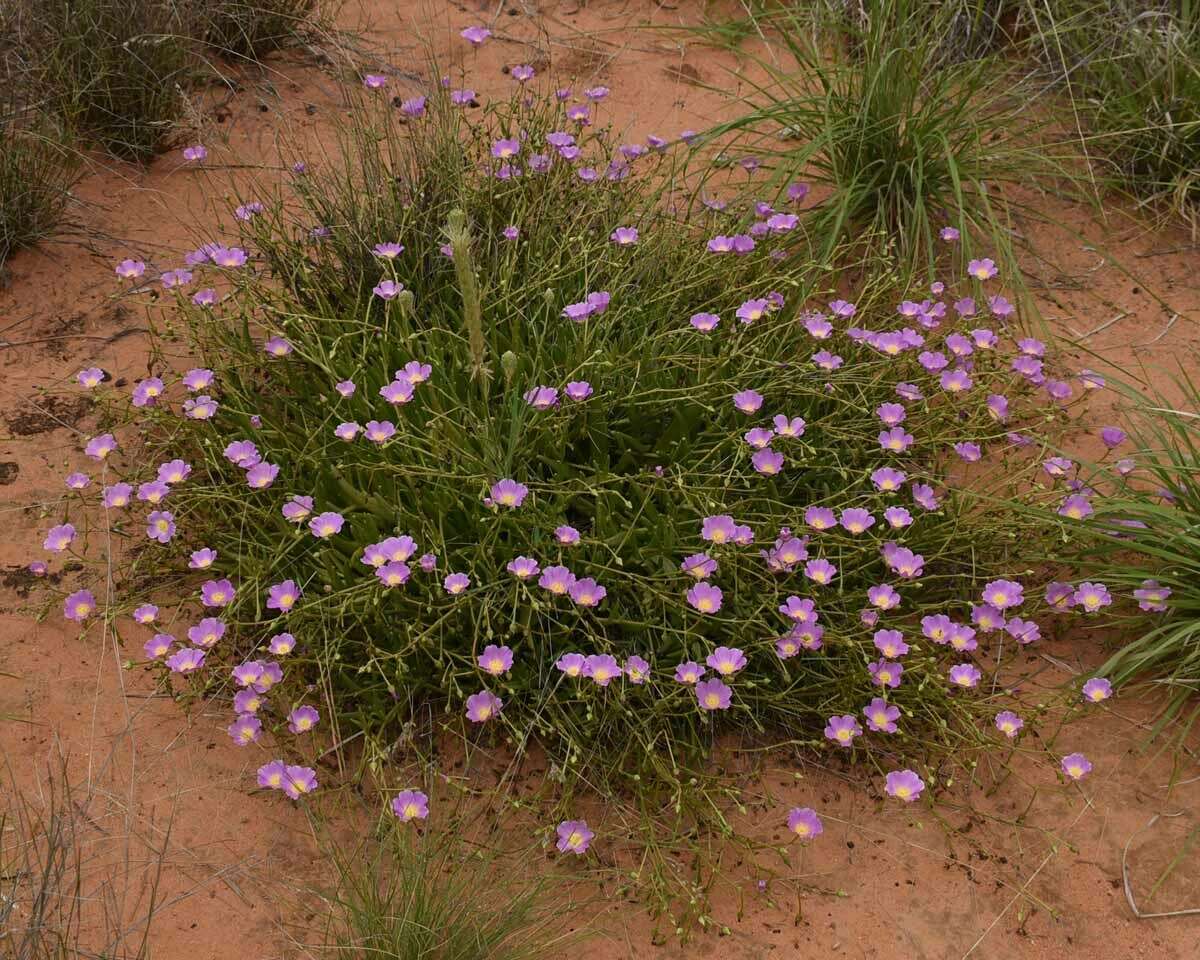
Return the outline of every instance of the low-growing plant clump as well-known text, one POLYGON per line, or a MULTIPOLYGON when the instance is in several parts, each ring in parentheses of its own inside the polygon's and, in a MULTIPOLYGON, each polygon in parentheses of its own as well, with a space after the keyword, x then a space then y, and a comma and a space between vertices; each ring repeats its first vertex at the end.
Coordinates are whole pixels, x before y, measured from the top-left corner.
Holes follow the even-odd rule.
MULTIPOLYGON (((959 256, 953 231, 942 238, 956 275, 905 288, 887 263, 865 258, 839 276, 808 256, 797 234, 807 186, 796 181, 687 219, 680 154, 692 134, 619 144, 601 127, 607 88, 536 94, 532 67, 515 65, 511 98, 482 105, 472 89, 451 84, 391 106, 387 76, 366 75, 363 104, 336 158, 296 158, 287 187, 241 199, 233 225, 166 270, 127 258, 115 273, 134 293, 160 286, 173 300, 169 321, 203 364, 138 380, 126 398, 97 367, 79 372, 80 387, 103 394, 116 424, 133 414, 132 437, 103 432, 84 447, 103 475, 71 474, 66 513, 46 535, 49 552, 84 554, 90 528, 133 540, 117 599, 105 610, 86 586, 63 597, 63 615, 84 627, 101 618, 179 690, 231 702, 230 737, 246 749, 273 749, 257 782, 297 800, 320 788, 314 739, 363 736, 366 764, 390 787, 397 742, 419 743, 447 724, 475 742, 544 748, 564 807, 581 788, 646 797, 693 819, 711 799, 693 788, 717 736, 727 731, 766 745, 802 746, 869 763, 887 795, 913 802, 979 745, 1019 736, 1025 721, 1003 678, 1053 613, 1094 614, 1112 599, 1103 582, 1040 584, 1041 538, 1094 512, 1087 489, 1068 488, 1050 521, 1034 528, 1013 503, 1054 446, 1065 408, 1100 378, 1063 372, 1040 340, 1022 334, 991 259, 959 256)), ((597 835, 584 819, 565 819, 555 831, 560 852, 584 855, 597 835)), ((426 819, 430 801, 410 783, 390 803, 401 822, 426 819)), ((819 814, 797 807, 787 825, 802 840, 821 833, 819 814)), ((1061 767, 1070 780, 1087 775, 1087 757, 1070 753, 1061 767)))

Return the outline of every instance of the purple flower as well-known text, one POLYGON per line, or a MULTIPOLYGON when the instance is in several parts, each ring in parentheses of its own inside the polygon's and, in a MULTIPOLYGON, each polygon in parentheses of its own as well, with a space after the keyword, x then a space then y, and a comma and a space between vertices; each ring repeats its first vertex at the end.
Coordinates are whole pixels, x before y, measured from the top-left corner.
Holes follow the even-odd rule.
POLYGON ((301 734, 311 731, 317 724, 319 720, 319 713, 313 706, 303 705, 292 710, 288 716, 288 729, 294 734, 301 734))
POLYGON ((996 728, 1006 736, 1011 739, 1016 737, 1024 725, 1023 720, 1016 714, 1011 711, 1006 710, 996 714, 994 721, 996 728))
POLYGON ((470 579, 467 574, 458 572, 448 574, 444 579, 443 585, 446 592, 451 595, 458 595, 466 591, 470 585, 470 579))
POLYGON ((954 449, 958 455, 964 462, 971 463, 978 462, 982 457, 982 450, 978 443, 971 442, 959 442, 954 444, 954 449))
POLYGON ((237 247, 227 248, 219 245, 214 247, 210 253, 210 257, 215 265, 230 268, 243 266, 247 261, 247 256, 244 250, 237 247))
POLYGON ((556 661, 555 666, 565 675, 571 677, 577 677, 582 676, 586 665, 586 659, 582 654, 571 652, 563 655, 556 661))
POLYGON ((833 528, 837 523, 835 513, 831 508, 813 506, 806 509, 804 520, 806 524, 816 530, 824 530, 833 528))
POLYGON ((112 434, 106 433, 90 439, 85 446, 84 452, 88 457, 98 461, 104 460, 109 454, 117 449, 117 443, 112 434))
POLYGON ((607 591, 592 578, 574 579, 567 590, 571 598, 578 605, 588 607, 595 607, 606 597, 607 591))
POLYGON ((907 475, 902 471, 889 467, 883 467, 872 472, 871 479, 877 490, 881 492, 892 492, 898 490, 907 479, 907 475))
POLYGON ((781 472, 785 461, 783 454, 768 448, 757 450, 751 457, 752 467, 759 473, 768 476, 772 476, 781 472))
POLYGON ((227 729, 228 734, 235 743, 240 746, 246 746, 259 740, 261 735, 262 727, 261 723, 255 715, 247 713, 239 715, 236 719, 227 729))
POLYGON ((556 595, 568 595, 575 582, 575 578, 569 569, 563 566, 551 566, 544 569, 538 582, 539 586, 556 595))
POLYGON ((188 640, 195 646, 206 650, 211 648, 223 638, 227 629, 225 623, 221 619, 213 617, 207 617, 200 620, 196 625, 189 627, 187 632, 188 640))
POLYGON ((927 484, 915 483, 912 486, 913 499, 915 503, 925 509, 930 511, 938 509, 939 503, 934 493, 932 486, 927 484))
POLYGON ((637 229, 633 227, 617 227, 610 236, 610 241, 619 246, 627 246, 635 244, 639 238, 639 233, 637 229))
POLYGON ((405 117, 415 118, 423 116, 426 110, 427 97, 419 96, 402 100, 400 107, 401 112, 405 117))
POLYGON ((769 445, 775 436, 774 432, 768 428, 760 427, 753 428, 743 435, 745 442, 754 450, 762 450, 769 445))
POLYGON ((841 526, 848 532, 856 535, 864 532, 874 525, 875 519, 866 509, 858 508, 843 509, 840 520, 841 526))
POLYGON ((335 389, 343 398, 347 398, 353 395, 356 391, 356 386, 354 382, 349 380, 344 380, 335 384, 335 389))
POLYGON ((508 225, 501 231, 501 235, 508 241, 514 241, 518 239, 520 233, 519 228, 514 225, 508 225))
POLYGON ((184 286, 192 281, 193 275, 190 271, 183 269, 177 269, 164 272, 159 279, 165 289, 170 289, 184 286))
POLYGON ((315 791, 319 786, 315 771, 311 768, 295 765, 289 765, 285 767, 282 783, 282 789, 289 798, 298 799, 302 796, 315 791))
POLYGON ((400 822, 406 823, 416 819, 425 820, 429 814, 427 794, 418 790, 402 790, 391 802, 391 809, 400 822))
POLYGON ((158 480, 140 484, 137 489, 137 498, 141 501, 156 505, 160 503, 166 498, 170 491, 169 487, 166 483, 158 480))
POLYGON ((644 659, 637 655, 631 655, 626 661, 624 668, 625 673, 631 683, 639 685, 644 684, 648 677, 650 669, 649 663, 644 659))
POLYGON ((738 410, 744 413, 751 414, 757 412, 762 406, 764 399, 762 395, 753 390, 745 390, 734 394, 732 399, 735 406, 738 410))
POLYGON ((1034 642, 1040 638, 1040 629, 1036 623, 1024 620, 1018 617, 1012 617, 1005 625, 1005 631, 1022 645, 1026 645, 1034 642))
POLYGON ((106 379, 107 375, 104 370, 98 367, 82 369, 76 376, 78 383, 83 387, 87 389, 91 389, 96 387, 106 379))
POLYGON ((1102 442, 1107 448, 1112 449, 1124 443, 1127 438, 1127 434, 1119 428, 1114 426, 1107 426, 1102 429, 1100 434, 1102 442))
POLYGON ((249 468, 259 463, 261 459, 259 452, 253 442, 248 440, 231 441, 224 449, 224 455, 231 463, 244 469, 249 468))
POLYGON ((969 275, 981 281, 990 279, 996 276, 998 271, 994 262, 989 258, 970 260, 967 267, 967 271, 969 275))
POLYGON ((563 545, 574 545, 579 543, 580 539, 579 531, 573 527, 568 525, 561 525, 555 529, 554 533, 556 541, 563 545))
POLYGON ((308 525, 313 536, 319 539, 326 539, 335 535, 341 531, 344 525, 344 518, 337 512, 327 511, 315 516, 310 520, 308 525))
POLYGON ((1061 766, 1062 772, 1071 780, 1078 781, 1084 778, 1094 767, 1084 754, 1076 752, 1062 757, 1061 766))
POLYGON ((147 536, 151 539, 163 544, 169 543, 177 530, 172 513, 165 511, 154 511, 149 514, 147 520, 147 536))
POLYGON ((377 243, 372 249, 372 253, 377 257, 390 260, 399 256, 404 251, 404 245, 398 242, 389 242, 377 243))
POLYGON ((1146 612, 1164 612, 1167 608, 1166 602, 1172 592, 1171 588, 1162 586, 1156 580, 1148 579, 1143 581, 1141 587, 1133 591, 1133 598, 1139 601, 1139 608, 1146 612))
POLYGON ((767 299, 752 299, 744 302, 736 309, 735 316, 742 324, 749 325, 766 315, 769 305, 767 299))
POLYGON ((706 659, 706 664, 718 674, 724 676, 731 676, 747 666, 747 660, 742 649, 719 646, 706 659))
POLYGON ((854 739, 862 734, 862 729, 854 716, 850 715, 830 716, 824 731, 825 737, 843 747, 850 747, 854 739))
POLYGON ((271 486, 279 473, 279 466, 271 463, 262 462, 254 465, 246 472, 246 480, 249 487, 253 489, 265 489, 271 486))
POLYGON ((196 672, 203 666, 206 655, 205 651, 192 648, 181 648, 167 658, 165 662, 171 671, 185 676, 196 672))
POLYGON ((370 440, 376 443, 382 444, 396 434, 396 426, 391 421, 380 421, 370 420, 365 424, 364 431, 366 437, 370 440))
POLYGON ((140 277, 144 274, 145 268, 145 263, 130 259, 125 259, 117 264, 115 270, 116 275, 121 279, 135 279, 140 277))
POLYGON ((735 538, 737 531, 737 525, 730 515, 716 515, 703 518, 701 534, 702 538, 716 544, 723 544, 731 541, 735 538))
POLYGON ((283 613, 290 611, 301 595, 301 590, 293 580, 286 580, 280 583, 272 585, 268 588, 268 598, 266 604, 266 608, 277 610, 283 613))
POLYGON ((1097 678, 1095 677, 1088 680, 1082 687, 1082 695, 1085 701, 1092 702, 1099 702, 1108 699, 1112 696, 1112 687, 1110 681, 1104 678, 1097 678))
POLYGON ((501 712, 503 703, 501 699, 489 691, 483 690, 466 698, 466 715, 469 720, 475 723, 484 723, 501 712))
POLYGON ((1103 583, 1083 582, 1074 593, 1072 599, 1074 604, 1082 608, 1085 613, 1094 613, 1112 603, 1112 596, 1103 583))
POLYGON ((43 545, 46 550, 53 552, 61 552, 67 548, 76 537, 76 528, 68 523, 51 527, 44 540, 43 545))
POLYGON ((901 427, 897 426, 880 433, 878 437, 880 446, 884 451, 905 452, 914 441, 914 437, 901 427))
POLYGON ((810 840, 820 835, 823 831, 823 825, 817 813, 812 808, 793 808, 789 813, 786 821, 788 830, 803 841, 810 840))
POLYGON ((524 401, 536 410, 542 411, 551 409, 558 404, 558 391, 555 387, 543 386, 535 386, 524 394, 524 401))
POLYGON ((63 609, 65 619, 77 622, 82 622, 89 618, 97 609, 95 597, 89 590, 82 589, 72 593, 65 598, 63 609))
POLYGON ((881 659, 868 664, 868 670, 871 675, 873 684, 881 687, 894 688, 900 685, 904 669, 902 664, 881 659))
POLYGON ((692 315, 689 322, 696 329, 702 332, 710 332, 718 326, 719 322, 719 318, 717 314, 703 312, 692 315))
POLYGON ((201 602, 205 607, 221 608, 229 605, 234 599, 236 595, 236 590, 228 579, 211 580, 204 583, 201 588, 201 602))
POLYGON ((906 802, 911 802, 917 799, 925 787, 923 780, 913 771, 909 769, 889 772, 886 777, 885 791, 888 795, 906 802))
POLYGON ((507 646, 498 646, 494 644, 488 644, 478 658, 478 664, 483 671, 494 676, 499 676, 511 669, 513 662, 513 651, 507 646))
POLYGON ((510 70, 510 76, 514 79, 520 82, 525 82, 534 78, 535 74, 534 68, 529 65, 522 64, 513 66, 510 70))
POLYGON ((375 574, 382 585, 388 587, 400 586, 407 582, 411 574, 411 570, 406 563, 398 561, 387 561, 375 568, 375 574))
POLYGON ((595 835, 584 820, 568 820, 560 823, 556 829, 558 839, 556 846, 559 852, 580 855, 585 853, 595 835))
POLYGON ((403 284, 397 282, 390 279, 383 279, 372 290, 374 295, 386 301, 394 300, 404 288, 403 284))
POLYGON ((904 640, 900 631, 891 629, 883 629, 875 632, 873 638, 874 645, 885 658, 896 658, 909 652, 910 647, 904 640))
POLYGON ((790 619, 800 623, 814 622, 817 618, 815 611, 815 604, 813 600, 792 595, 787 598, 785 603, 779 606, 779 612, 790 619))
POLYGON ((218 555, 217 551, 207 547, 191 552, 188 565, 189 569, 206 569, 212 566, 218 555))
POLYGON ((699 682, 706 672, 704 667, 693 661, 687 661, 677 665, 674 675, 674 679, 678 682, 685 684, 695 684, 699 682))
POLYGON ((877 732, 894 733, 898 729, 895 721, 900 717, 900 708, 889 704, 883 698, 875 697, 870 702, 862 711, 866 718, 870 730, 877 732))
POLYGON ((257 782, 260 787, 271 789, 283 789, 284 782, 286 775, 286 767, 282 761, 276 760, 263 765, 257 770, 257 782))
POLYGON ((564 388, 564 393, 570 401, 579 402, 585 400, 593 394, 593 387, 586 381, 569 381, 564 388))
POLYGON ((132 613, 132 617, 136 623, 146 625, 154 622, 157 617, 159 611, 158 607, 152 604, 145 604, 136 608, 132 613))
POLYGON ((695 688, 696 698, 701 709, 705 711, 724 710, 730 708, 732 689, 722 681, 716 678, 697 682, 695 688))
POLYGON ((143 648, 145 654, 148 659, 158 659, 166 655, 175 642, 175 638, 172 635, 163 633, 157 633, 150 640, 145 643, 143 648))
POLYGON ((710 614, 718 612, 722 604, 722 591, 717 587, 707 582, 701 581, 687 591, 686 596, 688 603, 701 613, 710 614))
POLYGON ((837 567, 824 558, 818 558, 807 562, 804 569, 804 576, 820 585, 825 586, 830 584, 836 575, 837 567))
POLYGON ((583 662, 582 675, 591 679, 600 686, 608 686, 611 681, 621 676, 623 672, 616 660, 608 654, 588 655, 583 662))
POLYGON ((982 596, 985 603, 1001 611, 1021 605, 1024 599, 1022 585, 1013 581, 1001 579, 992 581, 985 585, 982 596))
POLYGON ((267 702, 263 696, 251 688, 236 691, 233 700, 234 711, 239 714, 256 714, 267 702))
POLYGON ((502 479, 491 486, 490 495, 492 502, 510 509, 514 509, 521 506, 529 492, 526 486, 511 479, 502 479))
POLYGON ((474 47, 478 47, 493 35, 491 31, 481 26, 473 25, 460 31, 460 36, 474 47))
POLYGON ((961 368, 944 372, 940 378, 940 385, 943 390, 952 393, 963 392, 971 388, 973 381, 965 370, 961 368))
POLYGON ((949 672, 949 681, 952 686, 967 688, 973 688, 977 686, 982 675, 979 669, 971 663, 954 665, 949 672))
POLYGON ((507 565, 507 571, 520 579, 525 580, 529 579, 537 575, 539 571, 539 564, 535 559, 524 556, 518 556, 507 565))

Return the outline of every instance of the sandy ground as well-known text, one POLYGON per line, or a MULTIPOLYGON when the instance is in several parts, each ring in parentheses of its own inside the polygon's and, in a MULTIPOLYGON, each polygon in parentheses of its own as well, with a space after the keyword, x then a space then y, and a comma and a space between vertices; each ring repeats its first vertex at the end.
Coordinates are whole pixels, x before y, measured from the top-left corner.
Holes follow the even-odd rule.
MULTIPOLYGON (((221 106, 199 103, 211 157, 207 174, 183 168, 176 150, 143 171, 103 162, 78 186, 78 234, 13 257, 0 290, 0 511, 0 673, 0 731, 0 748, 22 789, 36 790, 59 755, 66 755, 73 779, 90 787, 93 855, 129 881, 128 914, 137 915, 137 890, 164 846, 166 863, 151 942, 158 957, 295 956, 280 926, 315 908, 304 886, 322 878, 308 824, 285 800, 253 791, 253 771, 263 758, 232 746, 219 713, 199 705, 186 715, 95 628, 82 637, 54 615, 41 624, 31 614, 23 571, 57 512, 65 472, 86 467, 80 449, 98 416, 69 381, 77 369, 96 364, 129 381, 149 373, 142 308, 113 297, 112 263, 130 254, 162 267, 176 265, 210 220, 213 198, 244 178, 243 166, 275 162, 279 136, 317 141, 343 105, 336 82, 310 62, 285 58, 250 74, 221 106)), ((1003 783, 981 768, 978 787, 958 786, 937 809, 884 807, 866 788, 864 772, 824 769, 800 758, 773 764, 747 787, 746 833, 782 843, 781 812, 793 805, 815 805, 826 818, 826 834, 776 878, 731 852, 728 870, 713 891, 715 920, 730 933, 650 946, 661 931, 635 903, 612 898, 604 877, 583 876, 600 894, 563 926, 590 926, 596 934, 569 955, 606 960, 647 956, 745 958, 816 956, 946 958, 1194 958, 1200 956, 1200 917, 1137 920, 1130 911, 1122 881, 1122 853, 1127 841, 1130 884, 1143 898, 1200 819, 1199 737, 1192 733, 1182 754, 1146 749, 1151 700, 1126 695, 1069 730, 1069 739, 1095 761, 1096 772, 1081 787, 1062 788, 1044 758, 1018 756, 1003 783), (800 920, 785 881, 798 879, 804 890, 800 920)), ((668 135, 721 118, 730 106, 711 85, 734 91, 737 60, 678 33, 629 29, 696 22, 701 4, 628 2, 457 3, 367 0, 344 11, 346 25, 364 25, 399 94, 427 85, 426 48, 464 67, 481 95, 510 89, 502 65, 531 62, 542 74, 612 87, 606 111, 629 125, 629 136, 668 135), (498 37, 476 54, 455 39, 463 25, 492 21, 498 37)), ((1181 361, 1195 372, 1200 352, 1200 252, 1189 238, 1120 211, 1101 221, 1091 209, 1047 196, 1031 199, 1058 226, 1019 224, 1043 262, 1028 261, 1044 315, 1096 370, 1108 361, 1133 368, 1164 390, 1181 361)), ((1200 906, 1200 857, 1187 855, 1144 909, 1162 912, 1200 906)), ((1096 640, 1050 643, 1044 683, 1096 661, 1096 640)), ((1091 417, 1105 423, 1111 398, 1102 394, 1091 417)))

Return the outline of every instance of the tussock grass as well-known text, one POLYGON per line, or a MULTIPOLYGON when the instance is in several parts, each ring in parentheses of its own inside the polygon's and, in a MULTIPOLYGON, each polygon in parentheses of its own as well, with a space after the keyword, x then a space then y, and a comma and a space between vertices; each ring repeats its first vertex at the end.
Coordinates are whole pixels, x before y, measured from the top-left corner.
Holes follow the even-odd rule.
POLYGON ((850 238, 864 238, 893 251, 906 270, 930 271, 937 256, 939 229, 948 225, 961 231, 968 256, 975 242, 1013 262, 1003 185, 1029 182, 1035 173, 1063 173, 1053 155, 1036 147, 1041 126, 1015 85, 1021 75, 993 52, 975 54, 958 36, 970 11, 963 5, 931 5, 915 0, 878 0, 851 11, 842 8, 812 22, 811 10, 774 17, 774 39, 784 59, 779 65, 763 64, 770 77, 746 98, 746 112, 708 132, 713 137, 739 136, 738 149, 762 156, 779 177, 810 179, 827 194, 805 218, 813 250, 826 260, 850 238))
POLYGON ((1035 30, 1030 42, 1056 83, 1066 92, 1079 123, 1082 144, 1104 180, 1140 199, 1147 207, 1183 218, 1195 232, 1200 225, 1200 5, 1190 0, 1166 3, 1137 0, 1071 0, 1052 4, 1030 3, 1029 16, 1035 30))
POLYGON ((1150 609, 1140 615, 1133 602, 1127 601, 1118 622, 1124 633, 1133 633, 1096 672, 1118 686, 1145 679, 1163 686, 1170 696, 1160 727, 1177 718, 1200 691, 1200 413, 1200 385, 1183 374, 1177 382, 1182 403, 1172 404, 1159 392, 1145 396, 1133 390, 1127 391, 1134 406, 1130 419, 1130 434, 1138 469, 1098 510, 1098 535, 1075 540, 1072 560, 1090 575, 1118 587, 1127 597, 1151 580, 1170 591, 1160 610, 1150 609))
POLYGON ((79 158, 60 126, 51 117, 43 116, 28 119, 16 113, 20 108, 10 105, 10 112, 0 118, 0 268, 14 250, 53 236, 58 232, 70 201, 70 190, 76 179, 79 167, 79 158))

